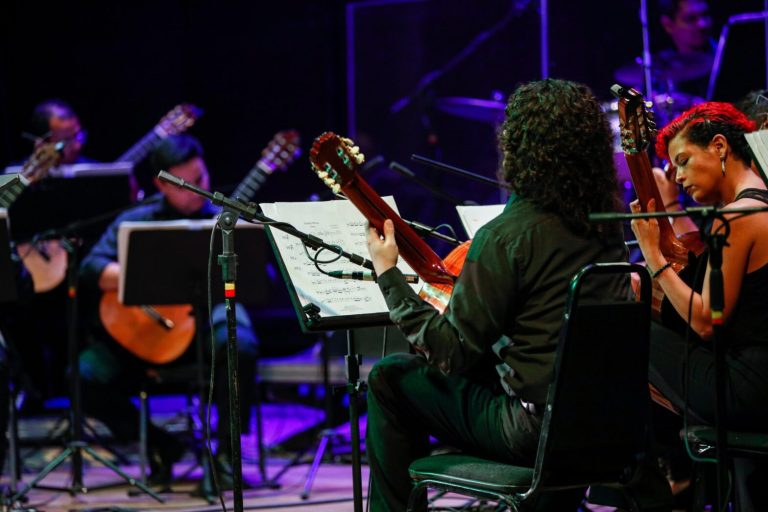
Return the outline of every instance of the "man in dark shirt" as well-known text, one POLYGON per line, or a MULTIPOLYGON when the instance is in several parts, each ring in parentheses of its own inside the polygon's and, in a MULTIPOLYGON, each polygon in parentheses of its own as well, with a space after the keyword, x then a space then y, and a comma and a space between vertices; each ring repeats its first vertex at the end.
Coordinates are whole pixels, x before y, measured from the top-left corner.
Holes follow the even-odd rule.
MULTIPOLYGON (((119 441, 137 440, 139 431, 138 412, 130 401, 130 396, 138 391, 137 386, 149 376, 152 366, 125 349, 107 333, 98 317, 98 308, 93 307, 94 316, 89 338, 90 344, 80 355, 80 370, 83 381, 83 400, 85 412, 103 421, 119 441)), ((118 261, 118 230, 121 223, 127 221, 155 221, 181 219, 210 219, 218 212, 203 196, 154 179, 160 194, 159 201, 134 208, 122 214, 113 222, 83 261, 80 270, 82 292, 104 292, 117 290, 121 270, 118 261)), ((164 170, 201 188, 209 189, 209 178, 199 142, 189 135, 177 135, 166 138, 149 158, 154 171, 164 170)), ((222 487, 231 486, 231 476, 227 479, 226 470, 231 468, 229 457, 228 387, 226 357, 226 319, 223 304, 213 309, 214 344, 217 349, 215 395, 219 417, 218 430, 219 445, 217 459, 224 474, 222 487)), ((247 426, 249 397, 253 382, 257 343, 247 312, 238 304, 237 327, 241 400, 243 407, 243 425, 247 426)), ((150 424, 148 436, 151 471, 150 483, 165 485, 170 481, 172 465, 183 455, 183 446, 165 431, 150 424)), ((190 347, 186 352, 193 353, 195 347, 190 347)), ((186 353, 181 359, 188 358, 186 353)))
MULTIPOLYGON (((610 128, 595 96, 584 86, 567 81, 547 80, 522 86, 509 99, 500 139, 503 156, 503 177, 514 192, 503 213, 480 229, 474 238, 445 313, 441 315, 411 290, 395 265, 398 255, 392 222, 386 221, 383 234, 371 228, 368 238, 369 250, 393 322, 404 332, 418 354, 399 354, 382 359, 369 374, 367 446, 372 475, 371 510, 405 510, 411 484, 407 470, 411 460, 429 454, 429 435, 467 452, 514 463, 533 463, 570 279, 585 264, 625 260, 626 256, 620 226, 591 225, 587 220, 590 212, 619 210, 610 128), (495 354, 496 370, 481 364, 489 354, 495 354)), ((628 291, 626 279, 612 278, 584 290, 593 297, 625 297, 628 291)))

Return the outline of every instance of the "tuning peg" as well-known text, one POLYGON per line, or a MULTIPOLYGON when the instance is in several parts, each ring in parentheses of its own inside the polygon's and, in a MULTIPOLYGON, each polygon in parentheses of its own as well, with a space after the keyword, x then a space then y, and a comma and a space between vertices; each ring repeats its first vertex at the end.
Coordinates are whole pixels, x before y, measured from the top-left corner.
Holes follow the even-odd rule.
POLYGON ((363 154, 361 153, 354 155, 355 162, 359 165, 363 164, 363 163, 365 160, 365 158, 363 154))

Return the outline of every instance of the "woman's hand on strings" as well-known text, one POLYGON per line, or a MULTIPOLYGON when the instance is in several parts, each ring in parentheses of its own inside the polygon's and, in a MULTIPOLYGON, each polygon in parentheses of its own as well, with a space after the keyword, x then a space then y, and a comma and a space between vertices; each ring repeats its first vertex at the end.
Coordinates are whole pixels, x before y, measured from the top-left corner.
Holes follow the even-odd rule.
MULTIPOLYGON (((651 269, 656 270, 666 264, 666 260, 661 252, 660 245, 660 234, 658 222, 656 218, 651 218, 647 219, 633 219, 631 222, 631 228, 634 233, 644 257, 646 263, 651 269)), ((633 213, 641 213, 641 207, 639 201, 635 200, 630 203, 630 208, 633 213)), ((655 199, 650 199, 647 205, 647 212, 655 212, 656 208, 655 199)))
POLYGON ((384 233, 380 233, 377 229, 369 224, 368 228, 367 241, 368 249, 376 274, 380 275, 395 266, 397 262, 399 253, 395 238, 395 230, 393 222, 387 218, 384 223, 383 227, 384 233))

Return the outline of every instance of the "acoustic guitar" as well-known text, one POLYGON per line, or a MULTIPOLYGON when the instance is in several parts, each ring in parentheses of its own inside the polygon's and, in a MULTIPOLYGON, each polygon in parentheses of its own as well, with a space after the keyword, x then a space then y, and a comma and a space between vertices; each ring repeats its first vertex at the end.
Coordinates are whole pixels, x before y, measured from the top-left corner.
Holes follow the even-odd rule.
MULTIPOLYGON (((36 293, 48 292, 58 286, 65 278, 67 263, 67 255, 58 240, 47 240, 34 243, 18 244, 18 250, 21 260, 29 272, 33 281, 33 286, 36 293)), ((130 162, 135 165, 141 161, 168 136, 179 134, 190 128, 202 114, 202 110, 192 104, 179 104, 171 110, 145 135, 127 151, 115 161, 120 162, 130 162)), ((41 155, 36 158, 31 158, 28 163, 34 159, 36 163, 29 171, 36 181, 47 175, 47 171, 58 164, 58 159, 47 158, 43 160, 41 155)), ((136 188, 132 182, 132 188, 136 188)))
MULTIPOLYGON (((641 94, 634 89, 615 85, 610 89, 619 100, 618 110, 620 123, 621 143, 630 172, 632 182, 643 213, 650 199, 655 199, 656 211, 661 212, 665 211, 663 202, 654 177, 652 167, 646 150, 655 133, 655 125, 651 112, 646 108, 646 104, 641 94)), ((707 246, 701 241, 698 231, 677 236, 670 223, 662 219, 658 222, 660 233, 660 250, 667 260, 672 263, 672 268, 687 282, 691 285, 693 264, 697 257, 703 253, 707 246)), ((666 298, 660 286, 654 281, 652 309, 655 317, 669 327, 683 333, 686 325, 666 298)))
MULTIPOLYGON (((630 172, 632 182, 643 213, 647 210, 647 204, 651 198, 655 199, 656 211, 665 211, 663 202, 654 177, 652 167, 646 150, 655 133, 655 125, 651 112, 646 108, 646 104, 641 94, 634 89, 615 85, 610 90, 620 100, 618 109, 620 124, 621 143, 630 172)), ((687 284, 692 284, 696 260, 706 249, 697 232, 676 236, 670 223, 663 219, 659 219, 660 249, 675 271, 687 284)), ((652 311, 655 318, 668 327, 682 334, 688 329, 686 323, 674 309, 658 283, 654 279, 652 294, 652 311)), ((681 412, 653 386, 649 383, 651 397, 658 404, 677 414, 681 412)))
POLYGON ((356 145, 349 139, 341 137, 331 132, 325 132, 316 138, 310 151, 310 160, 313 169, 320 179, 336 193, 342 192, 378 231, 383 233, 383 224, 386 219, 392 220, 395 227, 395 236, 400 254, 425 283, 419 293, 422 298, 442 313, 446 307, 451 294, 454 282, 463 265, 470 242, 465 242, 457 247, 443 260, 432 249, 378 194, 359 174, 359 169, 365 159, 356 145))
MULTIPOLYGON (((66 253, 57 240, 44 240, 34 243, 21 243, 16 246, 19 257, 29 272, 33 280, 33 286, 36 293, 48 291, 52 289, 62 282, 65 276, 67 259, 66 253)), ((60 141, 56 142, 45 142, 37 146, 31 156, 22 166, 21 176, 26 180, 25 187, 45 178, 50 169, 58 165, 66 142, 60 141)))
POLYGON ((136 143, 119 157, 114 161, 119 162, 132 162, 134 165, 140 162, 168 136, 175 135, 182 133, 194 125, 197 119, 202 116, 203 110, 191 104, 179 104, 172 109, 146 134, 136 143))
MULTIPOLYGON (((191 305, 139 306, 127 306, 119 303, 117 291, 103 292, 99 307, 100 319, 107 332, 122 346, 137 357, 152 364, 164 364, 173 361, 185 352, 194 338, 195 326, 191 305)), ((285 171, 288 167, 300 154, 300 140, 298 132, 290 130, 277 133, 263 151, 260 158, 241 182, 232 196, 244 202, 250 202, 269 176, 276 171, 285 171)))

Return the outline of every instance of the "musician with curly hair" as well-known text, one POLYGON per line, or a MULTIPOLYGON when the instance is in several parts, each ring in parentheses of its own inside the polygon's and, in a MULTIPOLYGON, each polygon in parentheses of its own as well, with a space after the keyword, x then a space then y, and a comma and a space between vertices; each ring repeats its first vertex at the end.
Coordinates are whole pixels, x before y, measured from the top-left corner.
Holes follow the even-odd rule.
MULTIPOLYGON (((510 96, 500 137, 503 160, 502 178, 514 190, 503 212, 480 229, 474 239, 444 315, 440 314, 411 290, 395 265, 399 255, 391 220, 385 221, 383 234, 371 227, 368 237, 369 250, 392 320, 406 335, 418 354, 396 354, 379 361, 369 374, 367 448, 372 475, 369 497, 372 510, 404 510, 412 484, 407 471, 410 462, 429 453, 429 435, 466 452, 520 464, 533 464, 570 280, 587 263, 625 261, 626 253, 620 225, 589 224, 589 213, 620 210, 610 128, 598 101, 585 85, 550 79, 523 85, 510 96)), ((587 284, 586 294, 626 298, 628 284, 623 278, 611 277, 597 286, 587 284)))

